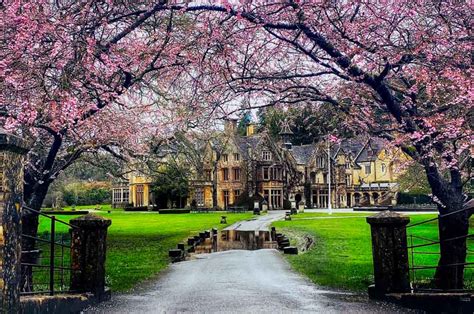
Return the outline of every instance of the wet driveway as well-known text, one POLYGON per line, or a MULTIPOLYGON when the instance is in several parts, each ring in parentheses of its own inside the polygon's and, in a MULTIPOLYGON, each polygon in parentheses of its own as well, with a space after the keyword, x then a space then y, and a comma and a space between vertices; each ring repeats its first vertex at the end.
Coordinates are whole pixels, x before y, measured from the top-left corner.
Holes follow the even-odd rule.
POLYGON ((180 313, 184 312, 215 313, 285 313, 292 312, 335 313, 398 313, 406 311, 389 304, 373 302, 362 296, 323 290, 290 269, 289 264, 283 259, 278 251, 271 249, 253 251, 238 250, 198 255, 196 259, 171 265, 158 279, 139 288, 131 294, 114 295, 112 300, 101 304, 97 307, 88 309, 86 313, 180 313))

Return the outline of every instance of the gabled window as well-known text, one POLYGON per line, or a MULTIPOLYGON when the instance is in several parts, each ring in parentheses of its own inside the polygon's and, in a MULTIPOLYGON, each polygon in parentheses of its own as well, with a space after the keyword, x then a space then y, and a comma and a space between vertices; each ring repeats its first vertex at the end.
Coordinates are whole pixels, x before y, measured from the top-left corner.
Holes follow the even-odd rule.
POLYGON ((264 161, 268 161, 272 160, 272 155, 270 151, 263 151, 262 154, 262 158, 264 161))
POLYGON ((239 153, 235 153, 233 154, 234 158, 234 161, 239 161, 240 159, 240 154, 239 153))
POLYGON ((386 173, 387 168, 386 165, 387 164, 382 163, 381 166, 381 171, 383 174, 386 173))
POLYGON ((223 162, 228 162, 228 154, 222 154, 222 158, 223 162))

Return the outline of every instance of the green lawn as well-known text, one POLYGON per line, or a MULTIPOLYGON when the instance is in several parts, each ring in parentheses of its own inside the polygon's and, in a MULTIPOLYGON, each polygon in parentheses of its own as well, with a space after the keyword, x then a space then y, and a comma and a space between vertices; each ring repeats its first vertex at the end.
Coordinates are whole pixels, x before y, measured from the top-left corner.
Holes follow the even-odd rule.
MULTIPOLYGON (((292 239, 305 235, 311 235, 315 242, 311 250, 306 253, 287 257, 293 268, 307 276, 317 284, 341 289, 357 291, 366 291, 369 284, 373 283, 373 272, 370 227, 365 220, 366 214, 335 214, 331 215, 316 213, 307 213, 294 216, 292 221, 281 221, 273 223, 278 232, 287 233, 292 239)), ((415 238, 415 236, 436 240, 438 231, 437 222, 435 221, 408 229, 408 240, 410 245, 412 233, 414 244, 425 244, 427 240, 415 238)), ((428 254, 416 254, 414 258, 415 265, 436 265, 438 255, 428 254)), ((416 271, 417 281, 432 277, 434 270, 416 271)), ((411 215, 411 223, 435 217, 434 215, 411 215)), ((420 252, 439 252, 439 247, 437 245, 415 249, 420 252)), ((469 287, 474 280, 472 269, 467 269, 465 278, 469 287)), ((470 248, 474 250, 474 241, 469 241, 470 248)), ((467 261, 474 262, 474 258, 470 256, 467 261)))
MULTIPOLYGON (((100 213, 101 216, 112 219, 112 223, 108 233, 106 266, 107 270, 107 282, 113 291, 127 291, 138 283, 159 273, 169 264, 168 250, 176 247, 176 244, 201 231, 210 229, 214 227, 221 228, 227 226, 219 224, 221 213, 195 214, 160 214, 152 212, 142 213, 113 212, 109 213, 100 213)), ((250 212, 240 214, 227 214, 227 223, 231 224, 251 217, 250 212)), ((40 231, 49 230, 48 219, 41 219, 40 231)), ((75 216, 58 216, 56 218, 68 221, 75 216)), ((67 231, 66 227, 58 224, 57 231, 67 231)))

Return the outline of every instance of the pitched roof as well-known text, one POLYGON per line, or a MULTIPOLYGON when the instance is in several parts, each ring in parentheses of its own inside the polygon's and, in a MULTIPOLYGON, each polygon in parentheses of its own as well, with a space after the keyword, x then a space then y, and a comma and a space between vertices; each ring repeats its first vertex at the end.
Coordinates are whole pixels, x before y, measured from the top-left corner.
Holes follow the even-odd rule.
POLYGON ((362 150, 364 146, 363 142, 357 140, 349 139, 344 139, 340 144, 340 148, 344 153, 352 155, 354 157, 356 157, 361 150, 362 150))
POLYGON ((356 159, 357 163, 361 162, 365 162, 372 161, 376 160, 378 155, 382 149, 383 149, 385 144, 382 139, 374 138, 372 139, 371 139, 367 142, 359 153, 356 159))
POLYGON ((253 150, 258 146, 261 140, 262 136, 260 135, 255 135, 251 136, 236 136, 235 139, 236 144, 238 147, 241 153, 244 158, 249 158, 249 156, 248 152, 249 152, 248 148, 250 148, 253 150))
POLYGON ((307 144, 309 145, 293 146, 290 152, 298 164, 305 164, 309 163, 310 160, 313 153, 316 148, 315 144, 307 144))

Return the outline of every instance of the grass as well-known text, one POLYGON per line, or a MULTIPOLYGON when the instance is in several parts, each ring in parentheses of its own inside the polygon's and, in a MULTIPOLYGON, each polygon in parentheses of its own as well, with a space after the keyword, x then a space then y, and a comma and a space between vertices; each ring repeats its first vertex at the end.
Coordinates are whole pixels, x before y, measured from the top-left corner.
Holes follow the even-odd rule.
MULTIPOLYGON (((292 221, 280 221, 273 223, 279 232, 297 236, 308 235, 314 238, 315 244, 307 253, 296 255, 288 255, 287 258, 294 269, 302 273, 319 285, 341 289, 362 292, 367 291, 368 285, 373 283, 373 270, 370 228, 365 219, 368 214, 333 214, 329 219, 327 214, 317 213, 309 213, 295 215, 292 221)), ((408 245, 411 240, 410 235, 417 236, 436 241, 438 237, 438 229, 437 222, 435 221, 408 229, 408 245)), ((435 254, 414 254, 414 262, 415 266, 426 265, 436 265, 439 256, 435 254)), ((434 270, 423 270, 415 272, 417 282, 426 282, 433 277, 434 270)), ((411 215, 411 223, 435 217, 434 215, 411 215)), ((471 286, 474 278, 474 273, 472 269, 467 269, 465 277, 468 286, 471 286)), ((415 249, 420 252, 439 252, 439 245, 415 249)), ((427 243, 427 240, 413 238, 413 244, 427 243)), ((469 248, 474 250, 474 241, 469 241, 469 248)), ((468 262, 474 262, 473 256, 468 256, 468 262)), ((411 254, 409 258, 411 264, 411 254)))
MULTIPOLYGON (((214 227, 221 228, 227 226, 220 223, 221 213, 193 214, 172 214, 162 215, 153 212, 143 213, 111 212, 113 213, 99 213, 103 217, 112 219, 112 224, 108 230, 106 267, 107 271, 107 282, 113 291, 118 292, 128 291, 138 283, 155 276, 169 265, 168 250, 175 247, 180 242, 197 233, 214 227)), ((252 216, 249 212, 240 214, 227 214, 227 223, 231 224, 240 220, 248 219, 252 216)), ((40 231, 49 230, 49 221, 41 218, 40 231)), ((75 217, 57 215, 58 219, 68 221, 75 217)), ((67 228, 63 225, 58 225, 56 230, 66 232, 67 228)))

